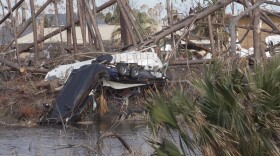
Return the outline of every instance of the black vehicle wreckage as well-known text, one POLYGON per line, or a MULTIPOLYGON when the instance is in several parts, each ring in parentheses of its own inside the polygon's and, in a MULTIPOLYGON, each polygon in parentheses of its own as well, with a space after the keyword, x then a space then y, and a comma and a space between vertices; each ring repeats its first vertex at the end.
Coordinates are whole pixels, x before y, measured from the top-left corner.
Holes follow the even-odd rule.
MULTIPOLYGON (((157 54, 153 52, 148 52, 131 51, 112 55, 108 54, 99 56, 95 59, 71 64, 61 65, 48 72, 44 81, 48 81, 56 79, 60 79, 65 80, 65 83, 52 103, 53 104, 44 104, 45 111, 40 118, 40 123, 71 123, 77 121, 80 115, 89 103, 94 107, 98 107, 97 96, 97 91, 102 92, 102 88, 107 87, 111 90, 122 90, 129 89, 129 93, 121 97, 128 99, 128 97, 136 93, 140 93, 141 88, 145 87, 149 87, 157 85, 164 85, 166 80, 166 67, 157 56, 157 54)), ((129 102, 125 101, 126 105, 129 102)))

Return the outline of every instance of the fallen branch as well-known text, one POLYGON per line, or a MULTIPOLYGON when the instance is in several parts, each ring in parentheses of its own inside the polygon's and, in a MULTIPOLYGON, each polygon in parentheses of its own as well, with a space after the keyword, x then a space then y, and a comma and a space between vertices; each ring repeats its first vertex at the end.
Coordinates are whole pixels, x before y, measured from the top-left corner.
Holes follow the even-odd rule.
POLYGON ((97 143, 99 146, 100 144, 100 142, 104 139, 110 137, 114 137, 118 139, 129 152, 132 153, 132 151, 128 143, 122 138, 114 132, 105 132, 107 133, 103 133, 100 137, 97 143))
POLYGON ((234 1, 232 0, 224 0, 203 9, 199 12, 192 16, 189 16, 181 20, 174 24, 170 27, 163 29, 151 37, 150 39, 146 40, 139 45, 139 47, 143 46, 147 46, 148 44, 155 43, 162 38, 163 38, 168 35, 185 27, 191 25, 191 24, 194 20, 198 20, 204 18, 210 14, 211 14, 219 9, 224 7, 234 1))
MULTIPOLYGON (((53 36, 70 28, 71 27, 71 23, 70 23, 65 26, 61 28, 61 30, 58 29, 54 31, 39 39, 38 40, 38 44, 48 39, 53 36)), ((96 8, 96 11, 97 13, 108 7, 112 5, 117 1, 115 0, 109 0, 111 1, 107 2, 100 6, 96 8)), ((31 48, 35 46, 33 45, 34 44, 30 45, 25 48, 20 50, 19 53, 26 51, 27 51, 31 48)), ((80 20, 78 19, 74 21, 75 26, 77 24, 79 24, 80 20)))
POLYGON ((209 64, 213 63, 213 60, 211 59, 202 59, 200 60, 174 60, 170 62, 169 66, 185 65, 189 65, 202 64, 209 64))
MULTIPOLYGON (((15 4, 13 8, 12 6, 12 12, 18 8, 25 0, 21 0, 15 4)), ((11 12, 9 12, 0 20, 0 24, 2 24, 5 20, 9 18, 11 14, 11 12)))

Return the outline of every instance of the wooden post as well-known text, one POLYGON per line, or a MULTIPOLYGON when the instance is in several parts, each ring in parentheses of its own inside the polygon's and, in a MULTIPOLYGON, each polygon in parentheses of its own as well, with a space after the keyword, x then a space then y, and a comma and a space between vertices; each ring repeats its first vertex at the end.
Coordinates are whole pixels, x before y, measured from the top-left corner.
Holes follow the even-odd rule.
POLYGON ((32 21, 33 32, 34 44, 34 48, 35 52, 34 52, 35 54, 34 61, 35 65, 38 57, 38 49, 37 34, 37 24, 36 20, 35 11, 34 0, 30 0, 31 13, 32 19, 33 23, 32 21))

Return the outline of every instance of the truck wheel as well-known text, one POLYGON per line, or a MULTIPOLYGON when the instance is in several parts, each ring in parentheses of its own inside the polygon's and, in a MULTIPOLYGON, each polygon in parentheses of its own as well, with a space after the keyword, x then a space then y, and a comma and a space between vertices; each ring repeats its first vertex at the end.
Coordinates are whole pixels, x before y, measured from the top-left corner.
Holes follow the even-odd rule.
POLYGON ((134 65, 131 69, 130 74, 132 78, 136 78, 138 76, 140 69, 139 67, 135 66, 134 65))
POLYGON ((119 64, 117 65, 118 73, 121 75, 127 75, 129 69, 128 68, 127 64, 119 64))

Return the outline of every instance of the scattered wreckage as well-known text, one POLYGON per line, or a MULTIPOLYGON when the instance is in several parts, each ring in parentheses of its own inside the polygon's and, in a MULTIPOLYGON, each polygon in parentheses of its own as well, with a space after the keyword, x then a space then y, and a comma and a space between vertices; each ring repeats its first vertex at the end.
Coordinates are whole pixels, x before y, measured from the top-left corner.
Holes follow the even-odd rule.
POLYGON ((157 56, 157 54, 153 52, 147 52, 131 51, 118 54, 110 55, 108 54, 99 56, 95 59, 65 65, 61 65, 48 72, 45 78, 46 81, 57 79, 65 80, 65 84, 52 104, 45 104, 46 111, 40 119, 41 123, 49 122, 53 123, 54 122, 65 123, 74 122, 85 107, 90 94, 94 94, 93 92, 97 90, 101 86, 106 86, 111 87, 114 89, 121 89, 137 87, 141 86, 154 85, 158 83, 164 83, 166 79, 165 72, 165 67, 157 56))

